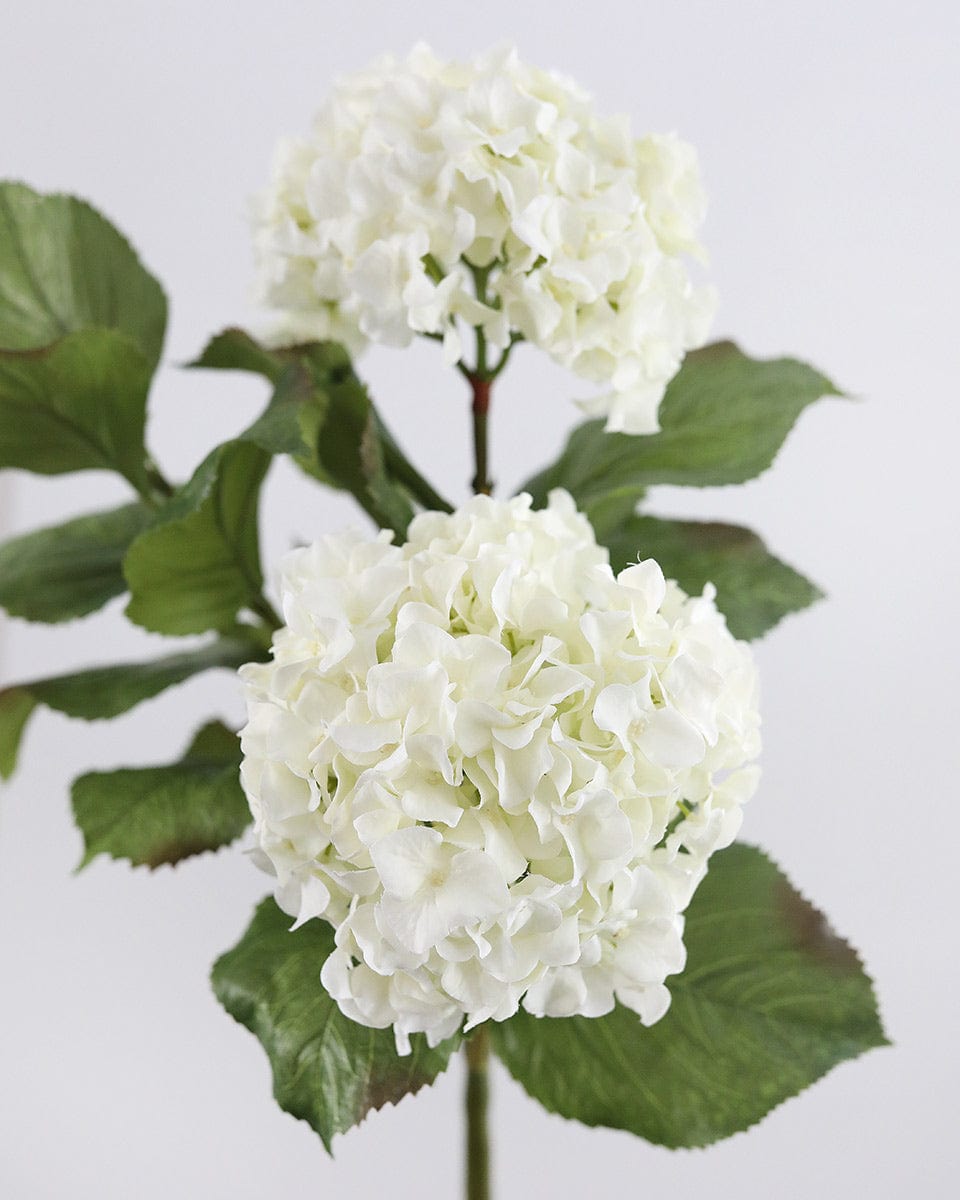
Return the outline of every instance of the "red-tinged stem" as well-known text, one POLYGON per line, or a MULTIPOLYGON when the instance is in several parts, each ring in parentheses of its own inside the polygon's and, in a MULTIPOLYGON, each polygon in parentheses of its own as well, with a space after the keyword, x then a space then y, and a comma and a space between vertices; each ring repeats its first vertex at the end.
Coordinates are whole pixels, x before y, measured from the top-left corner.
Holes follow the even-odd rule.
POLYGON ((472 392, 472 408, 474 447, 476 472, 471 485, 475 494, 491 494, 493 485, 488 472, 488 417, 491 395, 491 379, 472 374, 468 377, 472 392))

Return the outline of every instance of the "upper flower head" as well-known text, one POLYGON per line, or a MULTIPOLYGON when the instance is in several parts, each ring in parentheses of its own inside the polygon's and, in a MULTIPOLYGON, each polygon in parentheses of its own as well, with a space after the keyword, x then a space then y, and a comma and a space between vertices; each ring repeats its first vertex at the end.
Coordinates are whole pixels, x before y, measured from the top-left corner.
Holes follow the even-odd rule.
POLYGON ((461 1025, 511 1017, 520 1004, 536 1015, 604 1014, 618 1000, 652 1023, 670 1002, 663 980, 683 967, 682 915, 714 849, 731 842, 757 773, 746 764, 759 752, 755 670, 750 650, 731 636, 709 593, 690 599, 649 559, 614 575, 588 524, 565 492, 555 491, 546 510, 532 512, 528 495, 504 503, 478 496, 453 515, 426 513, 414 520, 404 546, 344 534, 288 555, 282 581, 285 625, 274 638, 274 662, 244 667, 250 719, 242 734, 244 782, 261 846, 277 876, 277 901, 300 922, 321 916, 336 927, 336 950, 323 966, 323 982, 348 1016, 374 1027, 394 1026, 400 1049, 417 1030, 436 1043, 461 1025))
POLYGON ((487 347, 502 353, 520 337, 545 349, 555 360, 604 388, 583 406, 594 415, 606 415, 608 429, 637 433, 654 431, 659 400, 687 349, 704 341, 712 312, 712 292, 692 285, 682 255, 702 253, 697 238, 704 207, 695 152, 671 134, 634 139, 624 118, 600 117, 587 93, 559 75, 522 64, 513 49, 499 49, 468 63, 445 63, 419 45, 403 63, 388 57, 340 82, 307 137, 282 143, 270 189, 259 210, 256 235, 262 299, 282 317, 278 336, 284 340, 334 338, 357 350, 368 339, 403 347, 416 333, 442 338, 449 361, 461 360, 464 328, 482 329, 487 347))

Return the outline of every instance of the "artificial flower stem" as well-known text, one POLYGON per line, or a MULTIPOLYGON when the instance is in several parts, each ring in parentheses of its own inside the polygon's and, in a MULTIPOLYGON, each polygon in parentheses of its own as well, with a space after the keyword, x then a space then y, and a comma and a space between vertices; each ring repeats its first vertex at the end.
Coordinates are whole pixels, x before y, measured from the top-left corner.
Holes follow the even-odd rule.
POLYGON ((173 486, 163 475, 159 468, 153 460, 148 458, 146 464, 146 474, 152 489, 152 494, 148 502, 154 502, 152 498, 156 497, 156 502, 161 503, 172 496, 175 490, 173 486))
POLYGON ((475 494, 491 495, 493 484, 488 475, 488 417, 491 388, 491 380, 478 374, 470 374, 469 379, 473 395, 472 405, 474 449, 476 470, 472 485, 475 494))
POLYGON ((425 477, 419 473, 405 457, 385 427, 382 432, 384 460, 391 474, 410 491, 414 498, 427 509, 449 513, 454 511, 453 506, 437 492, 425 477))
POLYGON ((250 600, 250 608, 263 622, 271 634, 284 625, 284 621, 265 597, 261 595, 250 600))
POLYGON ((513 349, 517 343, 524 340, 523 336, 517 332, 511 335, 509 343, 503 351, 497 363, 489 373, 491 381, 497 378, 506 366, 513 349))
POLYGON ((466 1043, 466 1055, 468 1067, 466 1091, 466 1200, 490 1200, 489 1169, 490 1156, 487 1123, 487 1113, 489 1089, 488 1076, 489 1045, 486 1026, 480 1025, 466 1043))

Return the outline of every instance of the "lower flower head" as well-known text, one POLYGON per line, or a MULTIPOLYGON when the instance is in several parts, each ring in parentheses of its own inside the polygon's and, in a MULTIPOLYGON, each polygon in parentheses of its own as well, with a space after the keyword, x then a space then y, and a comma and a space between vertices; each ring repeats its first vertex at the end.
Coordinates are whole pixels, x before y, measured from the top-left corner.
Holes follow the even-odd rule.
POLYGON ((284 627, 275 635, 273 662, 243 668, 249 708, 242 773, 262 851, 277 879, 277 901, 298 923, 320 917, 336 928, 336 949, 323 966, 322 981, 346 1015, 370 1027, 393 1026, 401 1053, 417 1031, 435 1044, 462 1026, 509 1018, 521 1005, 536 1016, 603 1015, 619 1000, 652 1024, 670 1004, 665 979, 684 967, 683 914, 714 850, 732 841, 758 774, 750 764, 759 751, 756 671, 749 648, 730 635, 708 589, 691 599, 649 559, 614 575, 588 524, 566 492, 554 491, 545 510, 532 511, 528 495, 504 502, 478 496, 453 514, 424 513, 413 522, 405 545, 344 533, 287 555, 282 576, 284 627))

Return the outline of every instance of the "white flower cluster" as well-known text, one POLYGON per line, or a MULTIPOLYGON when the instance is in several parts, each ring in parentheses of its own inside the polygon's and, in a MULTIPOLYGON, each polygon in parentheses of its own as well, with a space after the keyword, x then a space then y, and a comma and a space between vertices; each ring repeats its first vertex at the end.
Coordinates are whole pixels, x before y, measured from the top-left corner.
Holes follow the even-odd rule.
POLYGON ((273 662, 243 667, 249 710, 242 775, 261 849, 277 878, 277 900, 298 922, 322 916, 336 928, 336 948, 323 967, 321 980, 345 1014, 366 1026, 393 1027, 401 1053, 418 1030, 434 1044, 462 1025, 509 1018, 521 1004, 536 1016, 603 1015, 619 1000, 652 1024, 670 1004, 664 979, 683 968, 682 915, 715 849, 732 841, 758 772, 747 764, 759 751, 756 671, 749 647, 732 638, 710 595, 690 599, 649 559, 615 574, 568 493, 557 490, 544 511, 532 511, 526 494, 506 503, 478 496, 453 515, 427 513, 415 518, 403 547, 353 534, 330 536, 285 558, 282 583, 285 626, 275 636, 273 662))
POLYGON ((682 256, 702 254, 697 238, 705 207, 694 150, 671 134, 633 138, 625 119, 598 117, 590 97, 567 79, 521 63, 512 49, 500 49, 469 63, 445 63, 419 45, 404 63, 388 57, 341 81, 307 137, 282 142, 271 187, 258 212, 256 234, 261 299, 281 317, 278 340, 334 338, 357 350, 367 339, 403 347, 418 333, 443 338, 448 362, 461 360, 463 329, 482 329, 488 346, 503 353, 520 336, 545 350, 557 361, 605 390, 582 405, 593 415, 606 415, 608 429, 643 434, 657 429, 657 406, 685 351, 705 340, 713 310, 713 290, 692 284, 682 256))

